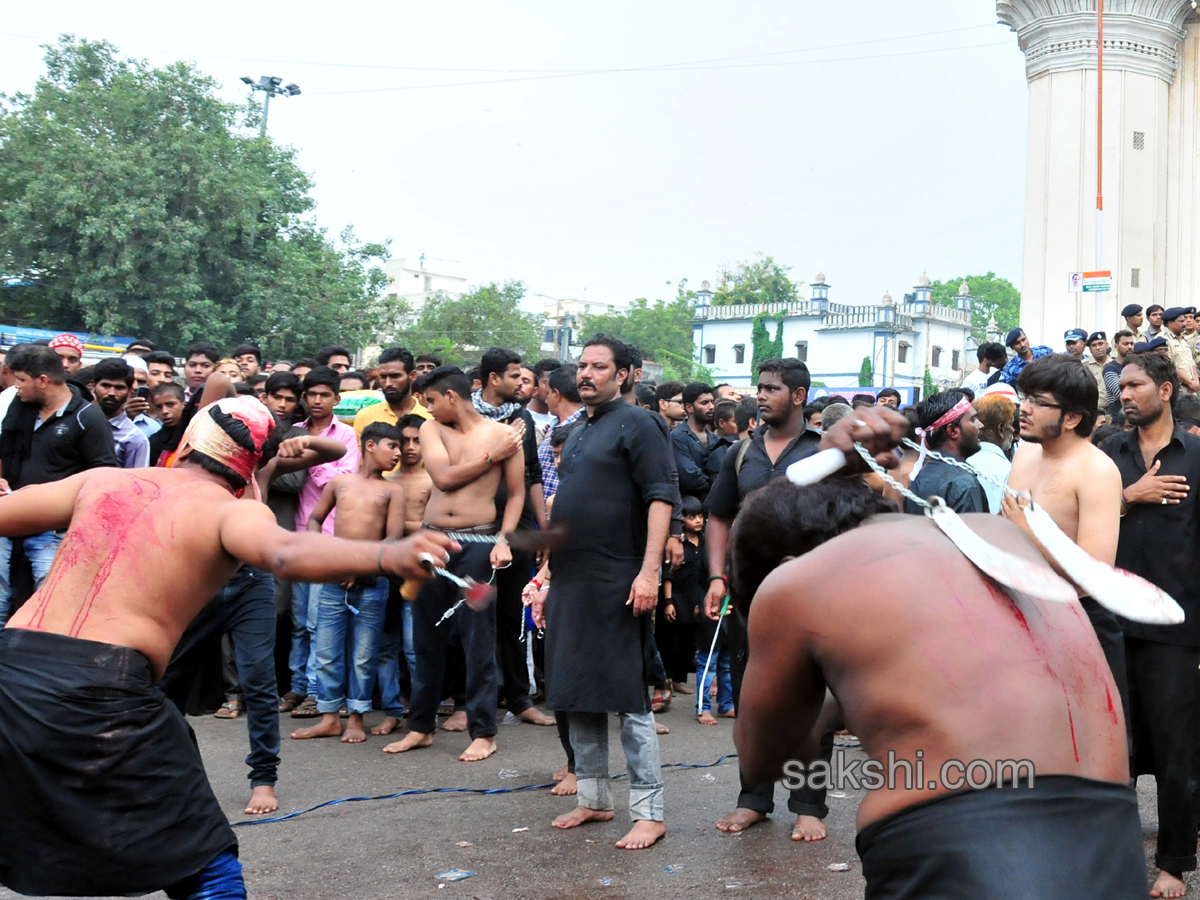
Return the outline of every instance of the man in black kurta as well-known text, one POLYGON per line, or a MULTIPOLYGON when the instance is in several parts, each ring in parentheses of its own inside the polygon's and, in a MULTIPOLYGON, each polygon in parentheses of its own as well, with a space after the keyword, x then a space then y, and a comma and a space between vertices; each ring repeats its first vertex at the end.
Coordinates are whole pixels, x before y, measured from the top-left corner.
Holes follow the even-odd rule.
POLYGON ((664 834, 661 773, 657 739, 648 699, 647 655, 650 645, 651 614, 656 606, 660 566, 669 526, 673 496, 669 442, 648 411, 626 404, 618 391, 631 365, 629 347, 618 341, 599 337, 585 345, 576 378, 587 415, 584 425, 573 432, 562 451, 552 520, 567 524, 567 542, 551 554, 550 567, 553 578, 545 604, 547 706, 569 714, 578 785, 578 809, 555 820, 555 827, 566 828, 613 817, 608 770, 608 715, 618 712, 629 775, 632 830, 616 845, 627 850, 648 847, 664 834))

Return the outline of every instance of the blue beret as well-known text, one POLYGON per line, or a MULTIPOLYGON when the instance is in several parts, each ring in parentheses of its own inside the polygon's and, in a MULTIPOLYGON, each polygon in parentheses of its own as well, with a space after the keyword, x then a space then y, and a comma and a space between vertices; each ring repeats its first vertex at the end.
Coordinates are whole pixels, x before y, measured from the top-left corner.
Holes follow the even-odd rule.
POLYGON ((1087 343, 1090 344, 1096 341, 1106 341, 1107 337, 1105 332, 1099 331, 1092 334, 1087 337, 1087 343))
POLYGON ((1122 317, 1130 317, 1142 313, 1143 307, 1136 304, 1130 304, 1122 309, 1121 314, 1122 317))
POLYGON ((1148 342, 1147 347, 1147 352, 1155 350, 1161 347, 1167 347, 1167 342, 1165 338, 1157 337, 1148 342))
POLYGON ((1076 328, 1066 331, 1064 334, 1064 341, 1084 341, 1088 334, 1082 329, 1076 328))
POLYGON ((1006 335, 1005 342, 1006 347, 1012 347, 1015 342, 1021 338, 1024 334, 1023 330, 1019 327, 1013 329, 1006 335))
POLYGON ((1162 316, 1162 320, 1165 322, 1169 322, 1184 315, 1186 313, 1186 309, 1181 307, 1173 307, 1163 311, 1162 316))
MULTIPOLYGON (((1147 341, 1136 342, 1133 348, 1132 353, 1138 354, 1148 352, 1151 347, 1147 341)), ((1160 338, 1155 340, 1161 340, 1160 338)))

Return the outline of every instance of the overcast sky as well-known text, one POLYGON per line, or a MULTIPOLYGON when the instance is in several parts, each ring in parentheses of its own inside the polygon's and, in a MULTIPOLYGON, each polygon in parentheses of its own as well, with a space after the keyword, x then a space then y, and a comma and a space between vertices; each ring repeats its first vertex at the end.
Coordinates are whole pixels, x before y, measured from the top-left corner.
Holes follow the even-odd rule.
POLYGON ((92 1, 11 4, 0 27, 0 91, 28 90, 43 69, 40 44, 64 32, 113 42, 122 52, 157 63, 186 58, 216 79, 229 101, 246 97, 239 76, 278 75, 301 86, 303 95, 272 102, 269 131, 275 140, 297 147, 300 164, 315 177, 318 221, 333 233, 352 222, 362 239, 391 239, 393 255, 460 260, 472 283, 521 278, 534 293, 624 304, 634 297, 670 297, 679 278, 716 281, 718 270, 764 251, 786 265, 801 283, 824 271, 839 302, 872 303, 888 289, 899 298, 925 270, 935 280, 992 270, 1021 286, 1027 87, 1015 35, 996 23, 994 0, 912 0, 885 2, 663 0, 598 4, 551 2, 397 2, 181 4, 92 1))

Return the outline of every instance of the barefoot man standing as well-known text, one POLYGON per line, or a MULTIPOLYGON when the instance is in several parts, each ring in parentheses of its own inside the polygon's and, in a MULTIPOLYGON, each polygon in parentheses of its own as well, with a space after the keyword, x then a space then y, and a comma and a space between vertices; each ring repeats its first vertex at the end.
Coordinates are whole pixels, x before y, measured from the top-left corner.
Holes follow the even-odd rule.
POLYGON ((569 436, 562 450, 552 520, 567 523, 567 543, 551 554, 548 571, 555 575, 547 595, 533 607, 535 623, 546 626, 545 672, 548 708, 569 713, 570 737, 576 760, 578 807, 553 821, 555 828, 566 829, 614 818, 608 763, 609 714, 620 716, 622 746, 627 760, 632 828, 615 846, 624 850, 650 847, 665 834, 659 746, 649 702, 647 663, 652 648, 650 629, 658 596, 659 577, 675 496, 671 475, 671 449, 665 432, 649 413, 624 401, 619 388, 633 368, 633 352, 627 344, 607 337, 595 337, 585 345, 577 369, 577 386, 588 416, 569 436))
POLYGON ((438 558, 458 546, 443 535, 425 533, 393 545, 284 531, 264 503, 235 498, 248 486, 273 422, 257 399, 237 396, 198 411, 185 434, 172 468, 96 469, 50 484, 30 486, 0 499, 0 521, 5 535, 18 536, 65 528, 67 533, 45 583, 0 632, 0 882, 23 894, 84 896, 145 894, 165 889, 169 897, 229 900, 246 897, 234 835, 210 788, 192 732, 177 709, 155 688, 186 625, 245 562, 288 579, 317 582, 373 573, 422 578, 419 555, 428 551, 438 558))
MULTIPOLYGON (((520 436, 511 426, 483 418, 473 407, 470 381, 458 367, 443 366, 426 375, 420 386, 433 419, 420 426, 420 441, 424 462, 433 484, 424 519, 425 530, 490 535, 514 531, 524 506, 525 478, 520 436), (497 528, 495 499, 503 479, 508 491, 501 525, 497 528)), ((423 586, 413 608, 413 640, 417 663, 412 690, 409 733, 383 749, 392 754, 431 746, 446 665, 446 651, 450 636, 450 622, 438 623, 459 598, 459 589, 443 577, 423 586)), ((482 761, 496 752, 498 685, 496 657, 496 608, 492 603, 482 611, 463 606, 454 615, 465 653, 468 729, 472 742, 458 759, 468 762, 482 761)), ((460 577, 486 583, 493 581, 494 571, 512 563, 512 552, 503 537, 495 543, 465 543, 444 567, 460 577)))

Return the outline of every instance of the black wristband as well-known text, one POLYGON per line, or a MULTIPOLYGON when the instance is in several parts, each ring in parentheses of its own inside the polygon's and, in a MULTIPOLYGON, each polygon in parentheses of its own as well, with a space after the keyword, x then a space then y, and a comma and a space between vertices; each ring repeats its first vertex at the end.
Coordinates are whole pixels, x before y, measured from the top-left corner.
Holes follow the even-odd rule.
POLYGON ((727 581, 727 577, 724 575, 710 575, 706 581, 710 583, 715 580, 727 581))

